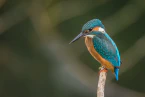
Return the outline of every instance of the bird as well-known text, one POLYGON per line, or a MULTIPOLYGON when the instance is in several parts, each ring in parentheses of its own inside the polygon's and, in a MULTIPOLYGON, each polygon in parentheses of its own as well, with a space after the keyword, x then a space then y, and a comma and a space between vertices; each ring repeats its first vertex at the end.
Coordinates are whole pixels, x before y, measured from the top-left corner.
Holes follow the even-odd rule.
POLYGON ((119 76, 118 78, 120 66, 122 62, 121 61, 120 54, 118 49, 115 43, 111 37, 109 36, 105 30, 105 28, 101 21, 98 19, 93 19, 84 24, 80 33, 80 34, 75 37, 69 44, 73 43, 74 42, 82 37, 86 38, 85 39, 85 43, 87 48, 89 52, 101 65, 105 70, 106 68, 106 72, 109 70, 113 71, 112 72, 115 76, 116 80, 119 80, 119 76))

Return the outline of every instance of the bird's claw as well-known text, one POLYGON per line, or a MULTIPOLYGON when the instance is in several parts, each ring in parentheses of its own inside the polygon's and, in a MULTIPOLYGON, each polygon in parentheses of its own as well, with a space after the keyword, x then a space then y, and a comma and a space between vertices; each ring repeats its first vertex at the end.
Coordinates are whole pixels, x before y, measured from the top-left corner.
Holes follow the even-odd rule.
POLYGON ((103 66, 102 66, 98 68, 100 69, 99 70, 107 69, 103 66))
POLYGON ((109 70, 103 66, 101 66, 100 68, 99 66, 99 71, 100 69, 99 74, 102 72, 107 72, 109 70))

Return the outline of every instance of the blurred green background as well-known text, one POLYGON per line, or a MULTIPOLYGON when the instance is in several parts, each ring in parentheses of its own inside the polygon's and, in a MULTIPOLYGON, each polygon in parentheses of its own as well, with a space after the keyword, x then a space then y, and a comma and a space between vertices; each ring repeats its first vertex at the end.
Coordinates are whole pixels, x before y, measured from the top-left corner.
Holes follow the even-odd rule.
POLYGON ((98 78, 98 69, 100 65, 89 53, 86 48, 84 43, 84 39, 81 39, 75 43, 70 45, 68 44, 81 30, 82 25, 91 19, 98 18, 102 21, 105 26, 107 32, 113 39, 116 43, 120 51, 123 64, 121 66, 119 78, 119 81, 115 81, 114 76, 111 72, 108 72, 106 85, 105 92, 105 97, 145 97, 145 27, 145 0, 0 0, 0 97, 96 97, 96 90, 98 78))

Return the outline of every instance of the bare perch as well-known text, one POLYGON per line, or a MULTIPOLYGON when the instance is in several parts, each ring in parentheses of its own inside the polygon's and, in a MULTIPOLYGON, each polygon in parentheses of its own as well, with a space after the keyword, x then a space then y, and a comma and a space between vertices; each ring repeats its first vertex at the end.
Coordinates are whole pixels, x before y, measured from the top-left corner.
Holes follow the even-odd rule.
POLYGON ((107 70, 102 67, 101 66, 100 71, 99 78, 97 92, 97 97, 104 97, 104 90, 106 79, 107 74, 107 70))

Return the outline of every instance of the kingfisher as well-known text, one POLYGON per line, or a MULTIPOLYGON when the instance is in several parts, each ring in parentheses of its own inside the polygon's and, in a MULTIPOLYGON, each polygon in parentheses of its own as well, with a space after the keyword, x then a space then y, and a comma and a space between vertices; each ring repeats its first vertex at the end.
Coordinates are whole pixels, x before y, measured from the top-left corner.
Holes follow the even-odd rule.
POLYGON ((86 38, 85 39, 85 43, 87 48, 90 53, 101 65, 101 67, 103 67, 106 71, 107 73, 107 70, 111 70, 112 72, 115 76, 116 80, 118 80, 118 76, 121 63, 120 54, 118 49, 115 43, 107 33, 106 34, 105 28, 101 21, 98 19, 93 19, 84 24, 82 28, 81 33, 72 40, 69 44, 73 43, 74 42, 82 37, 86 38))

